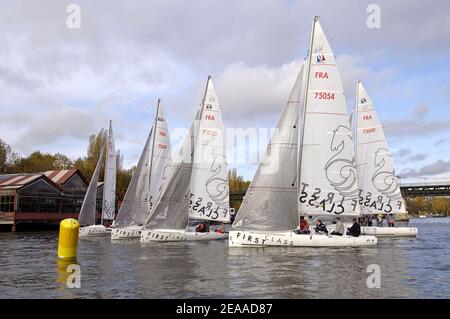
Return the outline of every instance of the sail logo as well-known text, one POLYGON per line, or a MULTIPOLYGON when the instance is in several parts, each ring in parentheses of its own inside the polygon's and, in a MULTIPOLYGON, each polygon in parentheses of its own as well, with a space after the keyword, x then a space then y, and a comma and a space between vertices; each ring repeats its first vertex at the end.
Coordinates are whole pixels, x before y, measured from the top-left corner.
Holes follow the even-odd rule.
POLYGON ((360 104, 363 104, 367 102, 366 98, 362 97, 364 98, 361 98, 360 102, 362 103, 360 104))
POLYGON ((214 115, 206 114, 205 116, 205 120, 214 121, 215 120, 215 116, 214 115))
POLYGON ((157 117, 157 121, 164 122, 164 119, 161 117, 157 117))
POLYGON ((161 149, 167 149, 167 145, 163 144, 158 144, 158 148, 161 149))
POLYGON ((363 118, 363 120, 371 120, 372 118, 372 116, 370 115, 364 115, 363 118))
POLYGON ((160 131, 159 134, 161 136, 166 136, 166 133, 162 131, 160 131))
POLYGON ((316 56, 316 63, 325 63, 326 61, 326 59, 324 55, 322 54, 320 54, 316 56))

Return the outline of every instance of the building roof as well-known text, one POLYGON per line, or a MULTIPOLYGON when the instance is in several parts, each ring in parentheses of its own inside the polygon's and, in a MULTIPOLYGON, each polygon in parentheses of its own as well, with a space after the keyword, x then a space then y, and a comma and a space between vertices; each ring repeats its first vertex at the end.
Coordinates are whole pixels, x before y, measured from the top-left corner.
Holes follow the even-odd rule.
POLYGON ((79 174, 83 180, 84 182, 84 178, 81 174, 78 169, 69 169, 67 170, 57 170, 47 171, 43 173, 46 176, 50 179, 56 184, 60 186, 63 186, 70 178, 76 174, 79 174))
POLYGON ((22 187, 30 183, 35 181, 40 178, 43 178, 53 184, 58 188, 62 188, 67 181, 73 176, 77 174, 80 176, 83 181, 87 184, 84 178, 78 169, 70 169, 68 170, 57 170, 49 171, 41 173, 30 173, 10 174, 0 175, 0 189, 17 189, 22 187))

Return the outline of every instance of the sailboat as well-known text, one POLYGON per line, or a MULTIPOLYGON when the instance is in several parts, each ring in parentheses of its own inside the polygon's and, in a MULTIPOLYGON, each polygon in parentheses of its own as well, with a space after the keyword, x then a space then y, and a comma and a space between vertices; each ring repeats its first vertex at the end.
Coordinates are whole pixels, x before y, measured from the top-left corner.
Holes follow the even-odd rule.
POLYGON ((375 236, 360 236, 360 237, 312 234, 298 234, 294 231, 301 216, 359 216, 358 192, 350 126, 342 84, 333 53, 317 17, 313 17, 309 51, 306 66, 301 69, 277 126, 277 133, 272 137, 267 151, 245 196, 229 234, 229 247, 279 246, 306 247, 339 247, 372 246, 378 244, 375 236), (301 133, 299 126, 299 109, 302 109, 301 133), (297 145, 299 132, 301 144, 297 145))
POLYGON ((91 236, 104 235, 109 233, 104 225, 100 224, 101 225, 95 225, 96 215, 96 210, 97 188, 100 173, 100 169, 102 165, 103 153, 103 147, 100 152, 99 158, 91 180, 88 187, 79 215, 78 220, 81 226, 79 229, 79 237, 87 237, 91 236))
POLYGON ((226 239, 228 234, 213 231, 199 232, 190 230, 189 223, 191 219, 207 221, 229 222, 229 203, 228 172, 226 155, 225 132, 218 98, 210 76, 209 75, 203 100, 196 113, 194 120, 179 152, 172 166, 156 204, 153 213, 148 217, 141 235, 140 242, 167 241, 207 240, 226 239))
POLYGON ((151 212, 155 201, 159 196, 164 181, 167 177, 167 171, 170 166, 171 160, 171 151, 169 135, 167 124, 161 104, 161 100, 159 98, 153 126, 148 137, 134 174, 129 185, 123 201, 113 225, 111 236, 111 240, 140 237, 143 226, 147 218, 151 212))
POLYGON ((108 136, 106 146, 106 154, 105 167, 103 200, 101 222, 99 225, 95 225, 95 217, 96 207, 95 202, 96 198, 98 181, 103 154, 103 147, 95 169, 93 177, 89 185, 80 213, 80 224, 86 227, 80 227, 79 234, 80 237, 84 237, 111 234, 111 229, 105 226, 105 221, 111 221, 114 219, 115 207, 116 174, 116 157, 112 127, 112 121, 110 121, 108 136))
MULTIPOLYGON (((374 105, 360 80, 357 81, 355 117, 356 144, 356 156, 358 180, 360 190, 359 197, 359 202, 361 209, 361 214, 367 215, 380 214, 391 214, 406 213, 406 206, 400 190, 400 184, 398 178, 395 174, 393 159, 381 124, 374 105)), ((410 236, 414 237, 418 235, 418 228, 408 227, 368 227, 363 226, 361 229, 362 233, 380 236, 410 236)))

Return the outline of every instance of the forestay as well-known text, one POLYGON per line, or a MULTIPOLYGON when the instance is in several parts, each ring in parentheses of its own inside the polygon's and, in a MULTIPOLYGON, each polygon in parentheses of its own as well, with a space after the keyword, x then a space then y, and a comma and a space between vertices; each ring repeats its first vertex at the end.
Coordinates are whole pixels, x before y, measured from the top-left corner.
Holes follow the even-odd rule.
POLYGON ((108 135, 105 168, 104 189, 103 193, 102 220, 113 220, 115 212, 116 186, 116 156, 115 147, 114 136, 112 128, 112 122, 110 121, 109 131, 108 135))
POLYGON ((301 93, 301 89, 303 81, 304 65, 302 67, 287 102, 284 107, 276 128, 251 184, 247 192, 234 222, 233 228, 261 230, 283 230, 295 228, 298 222, 297 197, 298 192, 297 171, 298 133, 299 129, 298 125, 301 93))
POLYGON ((79 220, 80 225, 85 226, 94 225, 96 217, 96 209, 97 189, 100 171, 102 165, 103 153, 103 147, 100 152, 99 158, 92 177, 87 190, 79 215, 78 222, 79 220))
POLYGON ((395 173, 393 159, 374 105, 368 94, 360 81, 357 82, 357 103, 356 132, 357 164, 358 180, 360 191, 360 201, 361 209, 363 214, 381 213, 406 213, 405 204, 400 191, 399 181, 395 173))
POLYGON ((210 77, 209 76, 207 83, 205 94, 202 104, 195 143, 192 170, 192 175, 190 181, 190 199, 189 218, 227 222, 229 221, 229 202, 228 171, 226 155, 226 150, 225 131, 218 99, 217 95, 210 77))
POLYGON ((300 163, 299 202, 300 215, 359 215, 357 176, 352 143, 352 136, 342 83, 333 53, 320 24, 316 17, 313 24, 306 85, 305 112, 303 116, 303 127, 301 139, 302 143, 300 163))

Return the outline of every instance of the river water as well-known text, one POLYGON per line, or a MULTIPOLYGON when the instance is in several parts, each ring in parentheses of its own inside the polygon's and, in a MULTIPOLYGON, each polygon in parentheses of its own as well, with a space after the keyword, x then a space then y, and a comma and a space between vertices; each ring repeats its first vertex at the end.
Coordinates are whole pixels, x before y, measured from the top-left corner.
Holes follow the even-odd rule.
POLYGON ((419 239, 379 239, 377 247, 369 248, 311 249, 307 248, 228 248, 226 241, 140 244, 137 240, 113 243, 107 238, 84 239, 79 242, 77 263, 81 271, 81 288, 68 288, 66 284, 68 274, 66 270, 67 264, 57 262, 57 231, 38 232, 0 233, 0 298, 231 298, 450 298, 450 218, 412 219, 411 225, 419 228, 419 239), (368 265, 380 266, 380 288, 369 288, 366 281, 371 274, 367 272, 368 265))

